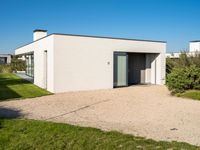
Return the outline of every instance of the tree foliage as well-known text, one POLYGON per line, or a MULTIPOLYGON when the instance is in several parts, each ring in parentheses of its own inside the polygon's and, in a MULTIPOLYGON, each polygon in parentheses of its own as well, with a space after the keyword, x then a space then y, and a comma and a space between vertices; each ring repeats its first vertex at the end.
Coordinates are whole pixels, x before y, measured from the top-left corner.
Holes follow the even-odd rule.
POLYGON ((11 61, 11 65, 10 63, 12 70, 12 71, 16 72, 17 71, 25 71, 26 67, 25 61, 20 59, 17 58, 19 57, 13 56, 12 60, 11 61))
POLYGON ((167 79, 167 85, 169 89, 170 91, 171 89, 172 94, 184 92, 185 90, 194 89, 200 90, 200 68, 194 65, 190 65, 192 66, 180 67, 178 67, 174 68, 170 74, 168 74, 167 79))
POLYGON ((198 53, 191 55, 186 54, 185 52, 181 54, 179 59, 173 59, 167 58, 166 63, 167 81, 167 85, 169 89, 173 94, 178 93, 184 92, 186 90, 195 89, 200 90, 200 54, 198 53))
POLYGON ((9 64, 1 64, 0 67, 0 73, 9 73, 19 71, 25 71, 26 67, 25 61, 22 60, 17 58, 16 56, 12 56, 11 63, 9 64))

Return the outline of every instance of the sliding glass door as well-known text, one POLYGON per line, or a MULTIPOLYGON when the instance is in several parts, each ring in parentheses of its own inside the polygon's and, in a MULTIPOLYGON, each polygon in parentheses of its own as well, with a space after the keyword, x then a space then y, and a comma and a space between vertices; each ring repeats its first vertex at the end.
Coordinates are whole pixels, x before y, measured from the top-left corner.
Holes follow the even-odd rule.
POLYGON ((29 77, 34 77, 34 55, 32 54, 27 54, 26 57, 26 75, 31 76, 29 77))
POLYGON ((116 87, 127 86, 128 84, 128 57, 127 53, 119 52, 115 52, 114 55, 114 87, 116 87))

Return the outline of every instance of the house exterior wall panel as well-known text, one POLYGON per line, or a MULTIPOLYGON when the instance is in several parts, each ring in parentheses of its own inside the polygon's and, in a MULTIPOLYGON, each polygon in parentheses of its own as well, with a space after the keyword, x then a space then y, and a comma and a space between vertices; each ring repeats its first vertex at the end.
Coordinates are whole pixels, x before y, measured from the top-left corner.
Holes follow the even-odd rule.
POLYGON ((200 52, 200 42, 190 42, 190 45, 189 52, 200 52))
POLYGON ((45 88, 45 81, 43 80, 47 80, 47 90, 51 92, 54 92, 54 53, 53 49, 54 51, 53 43, 54 45, 53 39, 54 41, 53 35, 48 37, 47 37, 30 44, 20 48, 16 49, 15 52, 16 55, 22 55, 30 53, 34 53, 34 84, 42 88, 45 88), (47 63, 48 61, 47 70, 47 79, 44 78, 45 74, 44 69, 45 71, 44 60, 44 51, 47 50, 48 54, 47 63))
MULTIPOLYGON (((165 62, 162 56, 165 56, 166 43, 151 42, 141 41, 135 41, 115 39, 92 38, 88 37, 69 36, 61 35, 55 35, 55 51, 54 55, 55 65, 55 91, 58 92, 71 91, 100 89, 113 88, 113 56, 115 51, 122 52, 149 53, 156 53, 160 55, 157 59, 156 69, 157 67, 156 73, 157 77, 156 82, 158 84, 165 84, 165 62)), ((155 75, 151 73, 152 77, 155 75)))

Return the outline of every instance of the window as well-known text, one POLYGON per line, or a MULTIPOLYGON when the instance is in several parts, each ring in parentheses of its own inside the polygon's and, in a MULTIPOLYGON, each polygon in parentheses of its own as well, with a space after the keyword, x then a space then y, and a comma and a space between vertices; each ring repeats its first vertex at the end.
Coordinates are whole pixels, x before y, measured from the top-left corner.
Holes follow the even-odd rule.
POLYGON ((7 60, 7 57, 0 57, 0 64, 6 64, 7 60))
POLYGON ((26 56, 26 74, 29 76, 34 77, 34 55, 33 54, 29 54, 27 55, 26 56))

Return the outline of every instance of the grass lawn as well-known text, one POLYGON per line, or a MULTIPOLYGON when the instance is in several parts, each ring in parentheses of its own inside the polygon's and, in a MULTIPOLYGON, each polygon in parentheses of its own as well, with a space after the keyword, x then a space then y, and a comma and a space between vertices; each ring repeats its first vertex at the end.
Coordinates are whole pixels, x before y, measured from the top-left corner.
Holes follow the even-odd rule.
POLYGON ((51 93, 45 90, 40 88, 29 82, 13 74, 9 73, 1 74, 0 72, 0 101, 3 101, 9 99, 27 98, 42 96, 46 95, 51 94, 51 93))
POLYGON ((88 150, 109 150, 120 149, 124 150, 143 149, 161 149, 159 150, 170 149, 177 150, 184 149, 191 150, 195 149, 200 149, 199 147, 193 146, 185 143, 171 142, 157 142, 153 140, 149 139, 145 139, 140 137, 135 137, 131 135, 127 135, 116 132, 104 132, 100 130, 92 128, 88 128, 75 126, 65 124, 48 122, 31 120, 6 119, 0 119, 0 149, 17 149, 21 150, 26 149, 35 149, 39 150, 52 149, 56 149, 83 150, 81 149, 88 150))
POLYGON ((178 96, 182 97, 189 98, 197 100, 200 100, 200 91, 198 90, 189 90, 185 92, 177 95, 178 96))

